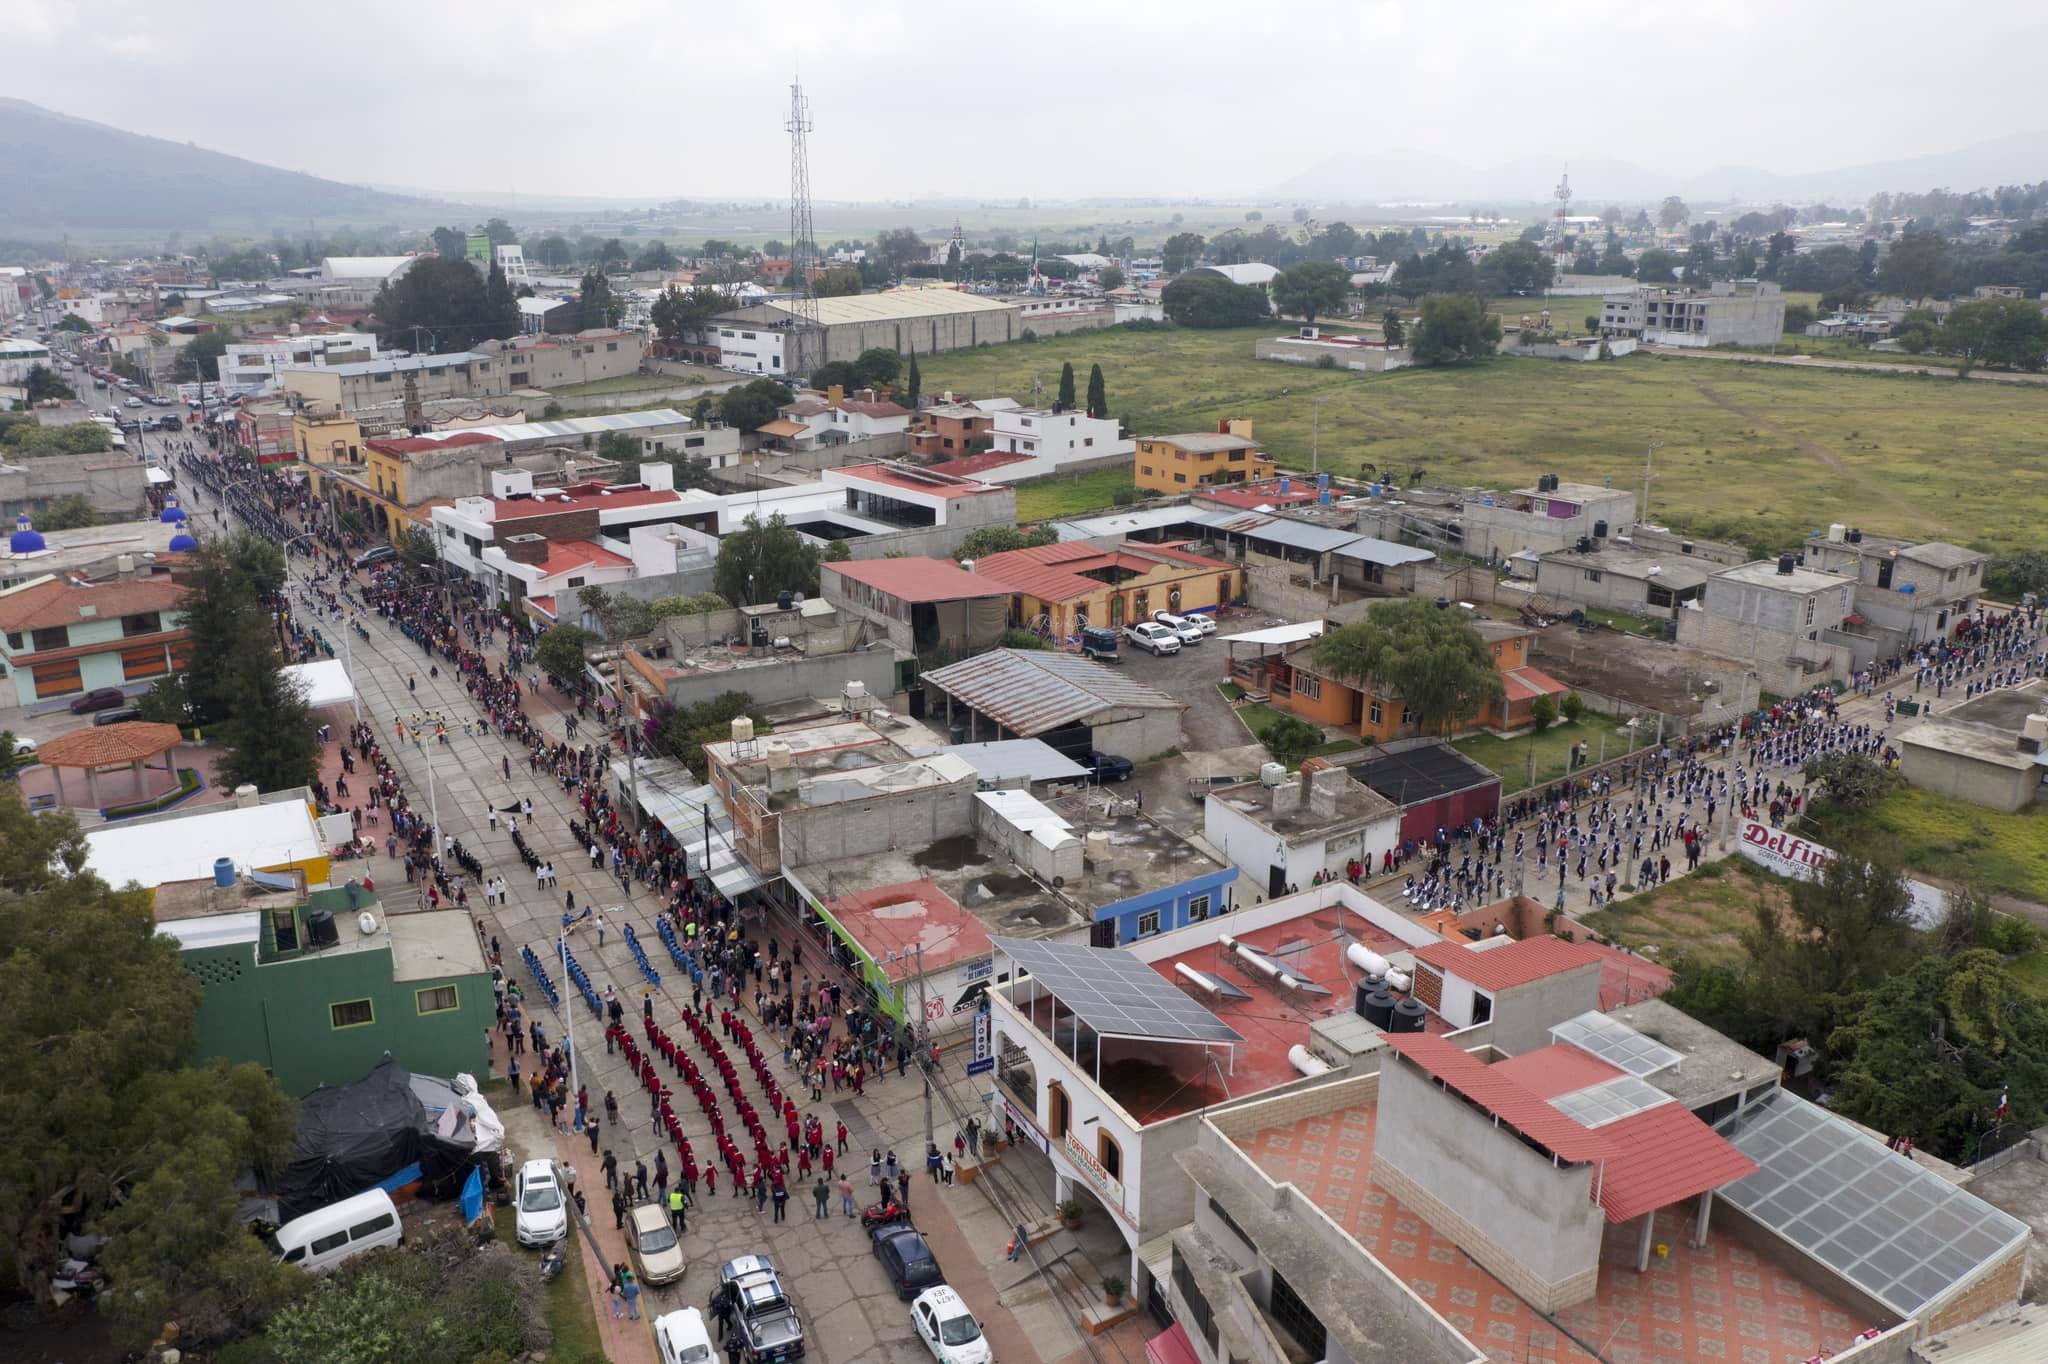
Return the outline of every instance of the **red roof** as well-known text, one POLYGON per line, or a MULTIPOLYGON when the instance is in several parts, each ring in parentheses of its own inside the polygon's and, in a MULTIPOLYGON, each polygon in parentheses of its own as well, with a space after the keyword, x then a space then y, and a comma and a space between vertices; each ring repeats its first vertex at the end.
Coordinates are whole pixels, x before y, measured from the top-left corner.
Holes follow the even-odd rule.
POLYGON ((674 491, 631 487, 605 492, 584 490, 590 485, 580 485, 577 491, 551 492, 531 498, 494 499, 493 520, 503 522, 581 510, 603 510, 682 502, 674 491))
POLYGON ((502 444, 498 437, 476 432, 456 432, 444 436, 418 437, 378 438, 365 441, 366 447, 387 454, 404 454, 426 452, 465 446, 502 444))
POLYGON ((1621 1223, 1756 1173, 1757 1165, 1675 1100, 1604 1125, 1597 1131, 1614 1149, 1599 1180, 1599 1198, 1609 1222, 1621 1223))
POLYGON ((612 551, 583 540, 550 542, 547 557, 540 566, 544 576, 553 576, 587 566, 610 567, 630 565, 631 560, 612 551))
POLYGON ((1207 500, 1251 510, 1263 506, 1287 506, 1318 501, 1319 493, 1312 483, 1294 479, 1288 492, 1280 492, 1277 481, 1208 487, 1199 490, 1197 496, 1207 500))
POLYGON ((1426 1033, 1382 1033, 1388 1046, 1459 1094, 1564 1160, 1579 1162, 1595 1162, 1612 1153, 1604 1137, 1565 1115, 1497 1067, 1485 1064, 1442 1036, 1426 1033))
POLYGON ((841 401, 840 410, 879 419, 883 419, 910 415, 910 411, 892 401, 884 400, 870 401, 849 399, 841 401))
POLYGON ((1029 460, 1033 457, 1019 453, 1001 452, 988 452, 935 463, 927 466, 930 471, 956 477, 974 477, 986 471, 1029 460))
POLYGON ((852 477, 863 482, 877 483, 903 490, 936 496, 949 497, 999 492, 1003 489, 968 478, 954 477, 927 469, 879 463, 843 466, 829 472, 852 477))
POLYGON ((908 602, 934 602, 1008 595, 1009 586, 963 570, 954 561, 927 557, 827 562, 822 567, 850 581, 858 582, 908 602))
MULTIPOLYGON (((982 923, 928 878, 843 895, 827 902, 827 910, 875 959, 906 954, 913 945, 921 945, 923 970, 928 973, 994 952, 991 938, 982 923)), ((897 979, 907 979, 912 969, 906 960, 889 972, 897 979)))
POLYGON ((1546 935, 1522 939, 1498 948, 1479 951, 1446 940, 1413 949, 1414 957, 1491 992, 1512 988, 1580 967, 1598 966, 1601 959, 1587 948, 1564 939, 1546 935))
POLYGON ((1562 695, 1572 689, 1534 667, 1523 667, 1506 671, 1502 675, 1505 688, 1506 699, 1510 702, 1533 699, 1542 695, 1562 695))
POLYGON ((994 578, 1014 590, 1048 601, 1067 601, 1101 592, 1108 584, 1084 575, 1090 572, 1113 568, 1143 574, 1169 563, 1228 570, 1232 565, 1176 548, 1127 542, 1115 549, 1103 549, 1078 541, 1022 548, 988 555, 976 562, 976 574, 994 578))
POLYGON ((1540 1098, 1547 1100, 1621 1077, 1623 1072, 1576 1046, 1561 1043, 1549 1045, 1497 1063, 1493 1067, 1496 1073, 1509 1076, 1540 1098))
POLYGON ((186 589, 168 578, 116 579, 84 586, 55 577, 46 581, 14 589, 0 595, 0 628, 10 632, 119 620, 125 616, 178 609, 186 594, 186 589))

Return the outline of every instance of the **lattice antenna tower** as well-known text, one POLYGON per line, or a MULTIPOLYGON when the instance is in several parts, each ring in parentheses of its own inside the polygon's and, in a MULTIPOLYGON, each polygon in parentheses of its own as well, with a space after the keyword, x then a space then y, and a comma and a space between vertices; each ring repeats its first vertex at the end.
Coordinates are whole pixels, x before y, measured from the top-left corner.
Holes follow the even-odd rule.
POLYGON ((1567 169, 1561 176, 1560 181, 1552 193, 1557 205, 1553 217, 1552 251, 1555 257, 1562 259, 1567 251, 1569 205, 1572 195, 1567 169))
POLYGON ((790 306, 802 328, 816 328, 819 324, 818 307, 812 275, 816 251, 808 160, 807 137, 813 126, 806 98, 798 81, 790 85, 790 111, 785 126, 791 138, 790 259, 797 280, 796 295, 790 306))

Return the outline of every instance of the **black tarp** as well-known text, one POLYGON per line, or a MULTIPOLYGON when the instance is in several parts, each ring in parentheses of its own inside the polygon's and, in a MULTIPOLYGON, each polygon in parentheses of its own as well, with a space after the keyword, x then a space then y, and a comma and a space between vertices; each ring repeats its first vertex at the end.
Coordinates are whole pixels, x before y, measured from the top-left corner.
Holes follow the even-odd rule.
POLYGON ((476 1157, 470 1141, 448 1142, 436 1134, 433 1119, 412 1089, 410 1072, 388 1056, 362 1079, 349 1085, 319 1088, 301 1101, 294 1156, 275 1186, 281 1223, 376 1186, 417 1164, 422 1190, 428 1197, 454 1198, 476 1157))

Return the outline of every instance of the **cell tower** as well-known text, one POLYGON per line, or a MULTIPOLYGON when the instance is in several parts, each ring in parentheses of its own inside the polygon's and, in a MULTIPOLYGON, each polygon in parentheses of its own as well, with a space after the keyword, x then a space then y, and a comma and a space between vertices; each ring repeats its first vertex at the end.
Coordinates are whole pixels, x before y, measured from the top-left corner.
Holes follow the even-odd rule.
MULTIPOLYGON (((820 326, 812 272, 816 254, 808 161, 807 136, 813 125, 800 83, 792 83, 789 115, 785 125, 791 140, 790 238, 789 253, 796 280, 796 296, 789 305, 799 330, 808 331, 820 326)), ((803 366, 791 365, 793 372, 805 372, 803 366)), ((801 355, 801 343, 793 348, 801 355)))
POLYGON ((1572 193, 1567 170, 1552 193, 1557 205, 1553 215, 1552 252, 1557 267, 1561 272, 1568 257, 1568 213, 1572 193))

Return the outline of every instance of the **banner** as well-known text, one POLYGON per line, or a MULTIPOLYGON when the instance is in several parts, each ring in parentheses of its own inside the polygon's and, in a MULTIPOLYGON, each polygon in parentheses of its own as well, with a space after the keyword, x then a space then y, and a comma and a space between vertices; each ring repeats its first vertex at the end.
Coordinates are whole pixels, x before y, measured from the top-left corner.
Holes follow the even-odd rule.
MULTIPOLYGON (((1743 820, 1740 831, 1739 849, 1746 858, 1774 874, 1798 880, 1814 880, 1837 856, 1833 850, 1756 820, 1743 820)), ((1909 916, 1916 927, 1926 929, 1936 926, 1947 913, 1946 892, 1925 883, 1909 879, 1906 883, 1911 894, 1909 916)))

